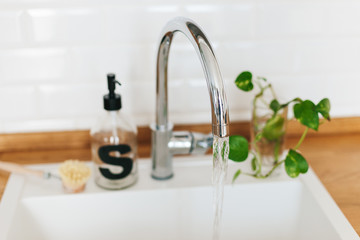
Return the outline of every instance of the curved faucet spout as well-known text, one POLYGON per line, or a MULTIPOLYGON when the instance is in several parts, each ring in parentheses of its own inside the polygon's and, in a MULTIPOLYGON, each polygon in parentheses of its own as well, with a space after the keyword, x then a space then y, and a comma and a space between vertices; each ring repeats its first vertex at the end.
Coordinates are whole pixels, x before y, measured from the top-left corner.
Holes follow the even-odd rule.
POLYGON ((209 41, 201 29, 191 20, 186 18, 178 17, 167 23, 163 30, 161 42, 159 48, 157 60, 157 84, 156 123, 159 128, 166 128, 168 123, 167 88, 167 72, 169 52, 173 37, 176 32, 181 32, 186 35, 194 47, 201 61, 207 83, 209 93, 211 102, 212 116, 213 134, 222 137, 228 136, 228 127, 229 121, 228 106, 222 79, 218 64, 213 50, 209 41))
POLYGON ((182 32, 189 39, 200 59, 206 79, 211 102, 212 120, 212 131, 214 135, 221 137, 225 137, 229 135, 229 119, 228 106, 224 86, 218 64, 213 50, 210 43, 204 33, 197 24, 191 20, 186 18, 178 17, 168 22, 165 26, 162 32, 160 45, 158 51, 156 75, 157 73, 156 100, 156 123, 153 127, 153 145, 152 149, 153 165, 153 170, 152 177, 159 179, 164 179, 172 176, 172 166, 171 153, 165 149, 171 136, 172 126, 168 121, 168 103, 167 96, 168 92, 167 88, 168 76, 168 62, 170 47, 174 36, 176 32, 182 32), (171 174, 167 171, 170 167, 171 174), (162 146, 153 146, 155 145, 164 145, 162 146))

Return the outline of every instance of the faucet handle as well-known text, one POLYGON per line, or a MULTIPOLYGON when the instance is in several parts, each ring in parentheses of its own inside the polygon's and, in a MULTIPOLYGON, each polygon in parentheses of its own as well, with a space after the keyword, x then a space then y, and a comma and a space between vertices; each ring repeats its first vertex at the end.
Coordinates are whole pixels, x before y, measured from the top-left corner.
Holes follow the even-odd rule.
POLYGON ((204 154, 208 151, 207 150, 211 148, 213 143, 213 136, 210 132, 210 134, 205 134, 196 132, 182 131, 177 131, 172 133, 172 136, 168 144, 168 146, 172 155, 183 154, 204 154))

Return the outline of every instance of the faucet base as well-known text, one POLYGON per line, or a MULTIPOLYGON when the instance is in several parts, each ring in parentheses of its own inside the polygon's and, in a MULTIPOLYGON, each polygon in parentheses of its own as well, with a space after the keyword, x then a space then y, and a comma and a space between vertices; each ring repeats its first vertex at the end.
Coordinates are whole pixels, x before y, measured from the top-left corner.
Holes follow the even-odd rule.
POLYGON ((174 175, 175 174, 168 175, 170 176, 163 177, 159 177, 152 174, 151 173, 151 177, 156 180, 166 180, 171 179, 174 175))
POLYGON ((168 144, 171 138, 173 126, 170 122, 167 126, 157 126, 155 123, 150 126, 152 133, 152 172, 151 174, 152 178, 160 180, 163 179, 163 180, 171 178, 173 176, 172 165, 172 155, 168 146, 168 144))

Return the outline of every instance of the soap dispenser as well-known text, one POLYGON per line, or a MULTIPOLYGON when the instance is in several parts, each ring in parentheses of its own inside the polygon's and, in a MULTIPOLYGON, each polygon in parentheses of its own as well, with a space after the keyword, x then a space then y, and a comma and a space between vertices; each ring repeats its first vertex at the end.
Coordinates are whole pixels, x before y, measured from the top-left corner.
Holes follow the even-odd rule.
POLYGON ((92 159, 94 164, 94 176, 96 184, 107 189, 119 189, 127 187, 135 183, 137 179, 137 130, 135 125, 120 111, 122 106, 120 95, 115 93, 116 84, 122 85, 115 79, 115 74, 107 74, 107 81, 109 93, 103 96, 104 108, 104 115, 100 117, 90 132, 91 138, 92 159))

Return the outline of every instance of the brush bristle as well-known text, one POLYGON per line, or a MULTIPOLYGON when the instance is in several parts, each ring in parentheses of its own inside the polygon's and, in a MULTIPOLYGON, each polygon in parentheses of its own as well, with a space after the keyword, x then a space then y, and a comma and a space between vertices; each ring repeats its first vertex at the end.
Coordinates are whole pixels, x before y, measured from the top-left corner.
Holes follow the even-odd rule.
POLYGON ((85 185, 91 174, 91 170, 90 169, 87 165, 82 162, 78 160, 67 160, 59 166, 59 173, 61 177, 64 186, 67 191, 75 193, 83 191, 85 189, 85 185))

